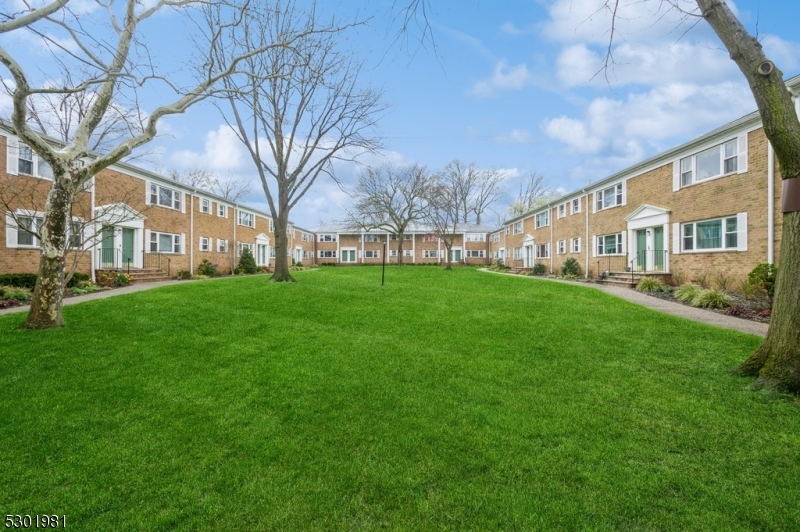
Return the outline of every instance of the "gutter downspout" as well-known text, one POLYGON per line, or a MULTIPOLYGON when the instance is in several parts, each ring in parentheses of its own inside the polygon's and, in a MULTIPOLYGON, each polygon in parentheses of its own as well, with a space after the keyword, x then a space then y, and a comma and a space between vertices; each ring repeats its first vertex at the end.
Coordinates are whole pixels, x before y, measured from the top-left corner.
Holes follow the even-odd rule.
POLYGON ((775 236, 774 221, 775 213, 774 182, 775 176, 774 149, 772 143, 768 141, 768 210, 767 261, 770 264, 774 264, 774 246, 775 236))
MULTIPOLYGON (((190 260, 189 264, 190 268, 190 272, 193 273, 194 269, 193 263, 194 263, 194 219, 193 212, 194 214, 194 201, 196 190, 190 195, 190 204, 189 202, 190 210, 190 260)), ((209 208, 210 210, 210 203, 209 208)))
POLYGON ((585 187, 582 191, 582 193, 586 199, 585 213, 585 243, 584 241, 585 253, 586 258, 585 261, 586 266, 585 269, 585 279, 589 279, 589 266, 590 244, 588 239, 589 233, 589 212, 588 193, 587 195, 585 187))
MULTIPOLYGON (((97 233, 97 219, 95 215, 96 201, 96 176, 92 176, 92 181, 90 197, 91 197, 91 215, 93 219, 92 229, 93 237, 96 243, 97 233)), ((91 270, 90 275, 92 284, 96 283, 96 259, 94 245, 90 247, 90 268, 91 270)), ((101 237, 101 248, 102 246, 102 235, 101 237)))
POLYGON ((551 204, 549 207, 548 217, 550 222, 550 251, 549 249, 550 257, 550 273, 553 274, 555 273, 553 269, 554 259, 554 255, 557 250, 556 246, 553 246, 554 240, 553 241, 554 231, 554 218, 552 218, 552 212, 553 208, 551 204))

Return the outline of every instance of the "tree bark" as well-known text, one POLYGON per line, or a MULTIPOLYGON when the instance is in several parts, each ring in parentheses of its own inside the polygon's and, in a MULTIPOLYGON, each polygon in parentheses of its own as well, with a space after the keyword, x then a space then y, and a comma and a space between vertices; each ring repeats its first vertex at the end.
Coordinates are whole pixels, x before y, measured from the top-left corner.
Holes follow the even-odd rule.
MULTIPOLYGON (((761 116, 765 134, 774 148, 783 180, 800 178, 800 125, 791 96, 785 84, 782 73, 764 54, 760 43, 748 33, 725 3, 718 0, 696 0, 702 14, 720 38, 749 83, 761 116)), ((737 368, 737 373, 757 377, 753 387, 800 394, 800 281, 800 212, 784 213, 780 263, 778 269, 771 321, 764 343, 750 358, 737 368)))
POLYGON ((275 239, 275 265, 273 274, 270 279, 271 282, 296 282, 289 270, 288 255, 287 257, 288 245, 287 230, 288 222, 287 209, 281 206, 279 213, 274 219, 275 239))
POLYGON ((64 293, 67 238, 73 194, 65 178, 55 179, 48 195, 42 226, 39 231, 41 252, 37 280, 32 298, 30 311, 23 327, 33 329, 57 328, 63 326, 62 306, 64 293))

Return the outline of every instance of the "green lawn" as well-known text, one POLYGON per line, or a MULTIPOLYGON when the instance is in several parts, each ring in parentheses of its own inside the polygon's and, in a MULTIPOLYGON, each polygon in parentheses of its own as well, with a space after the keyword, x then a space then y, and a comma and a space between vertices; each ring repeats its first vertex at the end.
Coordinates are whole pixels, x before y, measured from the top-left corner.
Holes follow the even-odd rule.
POLYGON ((270 284, 261 276, 190 283, 65 308, 66 329, 52 331, 21 331, 23 313, 0 318, 0 511, 4 514, 66 514, 69 527, 80 530, 727 530, 797 530, 800 526, 800 409, 794 400, 768 398, 747 389, 748 381, 727 372, 757 347, 761 339, 655 313, 583 287, 460 269, 449 273, 437 267, 389 268, 386 288, 380 288, 380 269, 365 267, 299 272, 296 284, 270 284))

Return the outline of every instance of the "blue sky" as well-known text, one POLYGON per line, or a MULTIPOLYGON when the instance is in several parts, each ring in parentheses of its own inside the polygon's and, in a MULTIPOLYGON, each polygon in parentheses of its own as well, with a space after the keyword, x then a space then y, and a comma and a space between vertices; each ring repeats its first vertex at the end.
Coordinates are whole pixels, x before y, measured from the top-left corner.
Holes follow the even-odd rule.
MULTIPOLYGON (((502 2, 430 0, 429 20, 434 40, 420 45, 419 34, 413 30, 398 41, 390 20, 391 0, 341 0, 339 4, 324 2, 325 9, 335 9, 340 17, 373 16, 368 25, 348 35, 348 45, 367 62, 362 81, 383 90, 389 108, 375 132, 385 146, 384 152, 362 158, 362 164, 419 163, 438 170, 454 159, 505 172, 506 203, 518 192, 520 180, 535 171, 556 190, 572 191, 755 110, 755 105, 742 76, 706 23, 681 23, 679 11, 656 11, 661 1, 629 1, 618 20, 613 69, 597 75, 608 42, 609 16, 598 8, 602 0, 506 0, 502 2)), ((222 173, 253 180, 253 192, 244 202, 267 211, 266 203, 251 162, 211 105, 200 105, 164 121, 161 136, 148 147, 147 165, 164 170, 204 167, 222 173)), ((793 21, 800 20, 800 2, 741 0, 730 2, 747 30, 758 35, 767 53, 788 78, 800 73, 800 43, 793 21)), ((340 218, 350 195, 329 179, 322 178, 292 212, 291 219, 308 229, 340 218)), ((335 170, 345 188, 357 176, 358 164, 339 164, 335 170)), ((155 56, 181 44, 170 41, 170 32, 162 32, 154 47, 155 56)), ((505 203, 498 203, 490 222, 502 217, 505 203)))

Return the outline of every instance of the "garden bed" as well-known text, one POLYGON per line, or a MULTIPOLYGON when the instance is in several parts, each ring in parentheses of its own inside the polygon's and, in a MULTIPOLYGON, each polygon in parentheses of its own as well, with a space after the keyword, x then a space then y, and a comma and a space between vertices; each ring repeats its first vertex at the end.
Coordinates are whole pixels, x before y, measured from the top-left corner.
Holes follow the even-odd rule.
MULTIPOLYGON (((769 323, 771 311, 768 299, 764 296, 759 296, 750 298, 746 298, 741 294, 737 292, 726 292, 726 294, 731 300, 731 305, 723 309, 708 308, 702 309, 708 311, 762 323, 769 323)), ((673 291, 655 291, 653 292, 641 292, 647 295, 691 307, 690 303, 682 301, 676 298, 673 291)))

